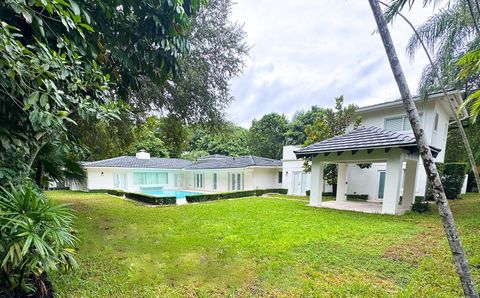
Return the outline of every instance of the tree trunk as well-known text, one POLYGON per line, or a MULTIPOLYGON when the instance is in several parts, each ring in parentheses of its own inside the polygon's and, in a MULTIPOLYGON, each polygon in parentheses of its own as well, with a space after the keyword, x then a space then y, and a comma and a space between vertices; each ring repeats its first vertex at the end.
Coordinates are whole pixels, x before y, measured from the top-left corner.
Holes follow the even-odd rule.
MULTIPOLYGON (((467 137, 464 129, 462 123, 457 114, 454 106, 452 102, 454 100, 449 97, 445 85, 442 78, 439 73, 427 48, 420 35, 414 26, 404 15, 399 12, 398 15, 410 26, 420 43, 428 59, 433 72, 441 86, 444 95, 447 99, 449 103, 449 107, 453 114, 464 144, 474 176, 475 182, 480 195, 480 178, 477 167, 475 159, 473 154, 467 137)), ((388 5, 381 1, 378 2, 387 7, 392 8, 388 5)))
POLYGON ((43 169, 43 164, 40 159, 37 162, 37 166, 35 174, 35 182, 40 188, 42 187, 43 169))
POLYGON ((465 296, 470 297, 478 297, 466 256, 446 196, 432 156, 430 148, 421 125, 418 111, 414 103, 407 83, 385 20, 381 9, 378 0, 369 0, 370 4, 389 62, 400 93, 416 139, 419 152, 422 158, 424 167, 428 178, 432 184, 433 193, 450 247, 465 296))

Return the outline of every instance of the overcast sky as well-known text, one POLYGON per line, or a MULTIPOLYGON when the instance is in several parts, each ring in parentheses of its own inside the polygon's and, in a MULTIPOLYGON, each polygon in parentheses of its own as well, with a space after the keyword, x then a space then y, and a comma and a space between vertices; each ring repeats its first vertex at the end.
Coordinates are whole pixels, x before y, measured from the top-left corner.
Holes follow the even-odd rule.
MULTIPOLYGON (((231 18, 243 25, 248 35, 247 41, 252 48, 243 74, 232 82, 232 91, 236 99, 228 110, 229 120, 248 128, 252 120, 270 112, 283 113, 290 118, 296 110, 306 109, 315 104, 323 107, 332 106, 336 95, 344 95, 347 103, 355 103, 362 106, 399 98, 398 92, 379 35, 374 33, 375 23, 367 0, 237 0, 231 18)), ((413 62, 405 55, 405 46, 412 31, 398 18, 390 29, 412 92, 416 93, 417 84, 422 70, 426 62, 425 56, 419 54, 413 62)), ((420 24, 433 12, 433 8, 423 8, 419 6, 412 11, 405 13, 415 25, 420 24)))

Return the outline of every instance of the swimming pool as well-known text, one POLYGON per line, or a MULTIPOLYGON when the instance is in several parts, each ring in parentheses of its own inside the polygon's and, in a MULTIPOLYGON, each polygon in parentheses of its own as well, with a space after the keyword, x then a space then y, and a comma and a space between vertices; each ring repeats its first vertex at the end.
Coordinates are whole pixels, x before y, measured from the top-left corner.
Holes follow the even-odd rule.
POLYGON ((153 189, 142 189, 141 191, 142 193, 154 196, 163 197, 175 197, 178 199, 185 199, 187 195, 188 196, 193 195, 198 195, 202 194, 198 192, 183 191, 177 190, 173 190, 153 189))

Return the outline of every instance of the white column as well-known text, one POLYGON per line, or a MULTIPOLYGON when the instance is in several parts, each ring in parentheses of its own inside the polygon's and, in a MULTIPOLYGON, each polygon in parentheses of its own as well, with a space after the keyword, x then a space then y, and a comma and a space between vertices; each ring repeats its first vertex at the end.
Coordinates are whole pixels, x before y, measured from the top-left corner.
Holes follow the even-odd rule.
POLYGON ((389 214, 396 214, 398 209, 398 205, 403 167, 403 161, 402 154, 395 154, 387 159, 386 174, 384 197, 382 207, 382 213, 389 214))
POLYGON ((317 206, 317 207, 321 206, 322 199, 323 183, 323 177, 324 163, 318 158, 313 158, 312 162, 311 171, 311 177, 310 200, 310 206, 317 206))
POLYGON ((411 207, 411 205, 414 201, 415 193, 417 169, 418 160, 407 160, 406 163, 403 192, 402 201, 402 207, 409 208, 411 207))
POLYGON ((338 166, 337 181, 337 186, 336 201, 341 202, 346 201, 347 187, 347 174, 348 164, 344 163, 340 163, 336 166, 338 166))

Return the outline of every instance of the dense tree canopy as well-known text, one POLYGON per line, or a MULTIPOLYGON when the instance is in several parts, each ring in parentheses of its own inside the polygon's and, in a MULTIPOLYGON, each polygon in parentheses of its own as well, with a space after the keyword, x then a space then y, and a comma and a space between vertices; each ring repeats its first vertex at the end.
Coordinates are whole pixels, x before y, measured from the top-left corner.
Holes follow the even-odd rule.
POLYGON ((276 159, 281 159, 282 157, 283 146, 285 143, 285 138, 288 128, 288 121, 285 115, 281 115, 276 113, 268 113, 258 120, 253 120, 250 130, 248 143, 252 154, 264 157, 276 159))
POLYGON ((286 134, 286 140, 287 144, 292 145, 302 145, 306 142, 307 136, 305 130, 306 126, 313 125, 316 118, 320 117, 323 109, 315 105, 306 111, 297 111, 294 115, 286 134))
POLYGON ((190 151, 195 151, 206 152, 209 154, 218 154, 230 156, 241 156, 250 154, 250 150, 248 146, 248 130, 230 123, 227 123, 223 128, 212 131, 213 130, 203 127, 197 127, 193 128, 193 135, 190 144, 190 151))

